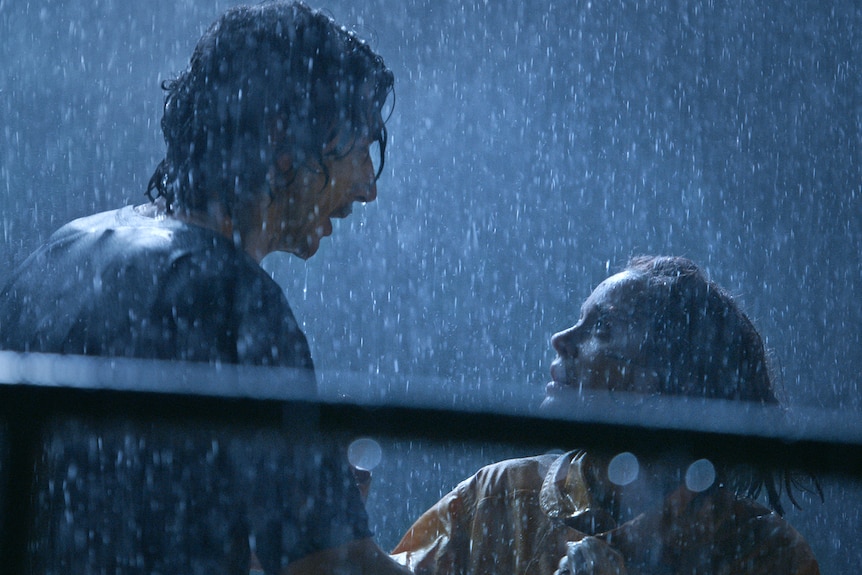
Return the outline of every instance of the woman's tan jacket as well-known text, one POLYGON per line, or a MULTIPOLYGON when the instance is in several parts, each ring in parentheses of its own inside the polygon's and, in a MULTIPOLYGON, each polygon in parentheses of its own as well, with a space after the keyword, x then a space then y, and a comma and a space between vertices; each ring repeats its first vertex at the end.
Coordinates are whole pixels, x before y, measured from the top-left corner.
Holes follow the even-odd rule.
POLYGON ((617 526, 610 509, 616 487, 611 487, 597 462, 581 450, 560 456, 548 455, 503 461, 484 468, 458 486, 424 514, 412 526, 392 553, 395 559, 420 575, 553 575, 563 557, 570 556, 561 573, 619 574, 686 574, 819 575, 818 565, 807 543, 783 518, 752 500, 740 498, 719 486, 697 494, 681 486, 650 511, 617 526))

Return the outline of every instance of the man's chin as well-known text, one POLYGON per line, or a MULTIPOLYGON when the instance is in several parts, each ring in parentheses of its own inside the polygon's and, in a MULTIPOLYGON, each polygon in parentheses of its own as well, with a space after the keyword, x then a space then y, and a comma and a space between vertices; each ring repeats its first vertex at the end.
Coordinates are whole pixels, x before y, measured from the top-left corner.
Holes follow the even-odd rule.
POLYGON ((305 244, 294 245, 289 249, 284 250, 304 260, 307 260, 318 252, 320 245, 319 239, 315 238, 308 238, 305 244))

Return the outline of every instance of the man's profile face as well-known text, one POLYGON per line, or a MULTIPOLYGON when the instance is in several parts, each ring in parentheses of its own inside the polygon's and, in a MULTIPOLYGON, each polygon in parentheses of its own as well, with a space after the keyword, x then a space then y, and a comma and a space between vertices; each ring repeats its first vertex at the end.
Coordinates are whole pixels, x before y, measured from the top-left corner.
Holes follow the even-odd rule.
POLYGON ((274 198, 266 208, 263 225, 270 240, 270 251, 287 251, 307 260, 318 251, 321 239, 333 232, 332 218, 346 218, 351 212, 353 202, 370 202, 375 200, 377 195, 374 165, 372 159, 370 141, 350 140, 342 150, 334 149, 340 143, 337 137, 324 152, 324 166, 313 169, 301 166, 287 189, 273 189, 274 198))
POLYGON ((658 377, 647 366, 647 359, 643 352, 650 331, 649 310, 638 309, 638 295, 646 289, 645 280, 630 272, 623 272, 605 280, 592 293, 583 304, 578 322, 572 327, 553 336, 551 342, 558 355, 551 367, 551 380, 546 389, 549 400, 561 399, 584 390, 603 390, 648 393, 656 391, 658 377))

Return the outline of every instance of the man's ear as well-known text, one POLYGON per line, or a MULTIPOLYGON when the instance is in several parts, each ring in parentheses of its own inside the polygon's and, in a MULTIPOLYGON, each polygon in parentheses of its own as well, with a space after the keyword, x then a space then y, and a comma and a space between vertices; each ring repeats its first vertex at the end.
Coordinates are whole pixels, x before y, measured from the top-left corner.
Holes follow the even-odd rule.
POLYGON ((296 175, 293 166, 293 159, 288 153, 281 153, 275 160, 274 165, 269 168, 268 178, 269 192, 270 196, 288 192, 291 183, 295 179, 296 175))
POLYGON ((274 164, 282 176, 289 180, 292 176, 293 164, 294 164, 292 156, 285 152, 279 153, 277 151, 280 147, 283 149, 286 137, 286 121, 283 115, 280 114, 268 121, 268 140, 272 150, 279 154, 278 155, 274 164))

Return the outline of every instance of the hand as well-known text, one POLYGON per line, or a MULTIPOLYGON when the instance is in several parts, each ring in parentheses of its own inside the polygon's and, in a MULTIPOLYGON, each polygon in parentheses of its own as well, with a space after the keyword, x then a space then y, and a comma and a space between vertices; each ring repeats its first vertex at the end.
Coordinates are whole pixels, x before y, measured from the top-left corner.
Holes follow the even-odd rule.
POLYGON ((567 555, 560 560, 559 566, 554 575, 628 575, 622 555, 605 542, 594 537, 588 536, 576 542, 567 542, 567 555))

